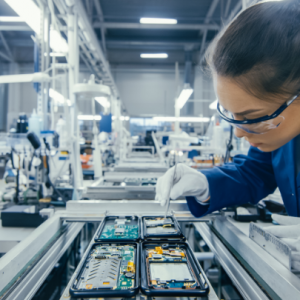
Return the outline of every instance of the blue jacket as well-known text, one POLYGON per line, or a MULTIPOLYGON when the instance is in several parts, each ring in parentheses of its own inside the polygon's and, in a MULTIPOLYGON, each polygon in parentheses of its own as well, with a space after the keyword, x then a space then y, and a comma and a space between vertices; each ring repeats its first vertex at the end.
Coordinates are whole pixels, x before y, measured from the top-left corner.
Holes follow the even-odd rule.
POLYGON ((241 155, 235 156, 233 163, 228 163, 221 167, 216 167, 202 171, 207 178, 209 183, 210 197, 210 205, 202 205, 197 202, 194 197, 187 197, 188 204, 191 211, 194 216, 199 217, 223 208, 229 206, 251 203, 255 204, 262 199, 273 192, 278 186, 280 191, 287 211, 290 216, 300 216, 300 176, 295 177, 295 140, 293 139, 282 147, 272 152, 263 152, 252 146, 249 150, 248 155, 241 155))

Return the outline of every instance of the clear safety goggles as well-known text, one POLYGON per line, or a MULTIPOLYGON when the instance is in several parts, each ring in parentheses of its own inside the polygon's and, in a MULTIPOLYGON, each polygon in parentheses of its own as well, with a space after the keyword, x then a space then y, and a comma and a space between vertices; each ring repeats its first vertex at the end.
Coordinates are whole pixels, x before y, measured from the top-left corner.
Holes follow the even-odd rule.
POLYGON ((290 100, 284 103, 280 108, 276 110, 273 114, 264 116, 259 118, 247 120, 237 120, 234 118, 234 114, 223 108, 218 102, 217 107, 218 112, 223 119, 228 122, 233 126, 239 128, 248 133, 255 134, 263 134, 273 129, 275 129, 283 122, 285 118, 280 115, 287 107, 293 103, 293 102, 300 94, 298 94, 290 100))

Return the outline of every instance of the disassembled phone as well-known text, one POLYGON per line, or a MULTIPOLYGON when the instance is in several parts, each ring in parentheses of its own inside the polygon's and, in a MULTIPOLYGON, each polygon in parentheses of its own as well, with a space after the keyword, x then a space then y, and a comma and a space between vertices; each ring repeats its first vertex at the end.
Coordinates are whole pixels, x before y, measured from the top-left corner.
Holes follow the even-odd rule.
POLYGON ((106 241, 138 241, 140 237, 140 219, 136 216, 107 216, 100 225, 95 238, 95 242, 106 241))
POLYGON ((71 296, 79 298, 84 297, 131 297, 138 293, 139 283, 139 245, 136 243, 129 243, 121 242, 116 244, 108 243, 96 243, 92 246, 90 251, 83 264, 82 265, 77 277, 71 287, 70 292, 71 296))
POLYGON ((172 216, 167 216, 166 220, 163 216, 143 216, 142 219, 142 239, 149 240, 165 239, 172 240, 184 240, 185 238, 181 231, 180 227, 176 219, 172 216))
POLYGON ((141 259, 141 284, 142 292, 148 296, 203 296, 207 294, 209 290, 209 286, 206 280, 202 270, 188 244, 184 242, 171 242, 167 243, 155 242, 142 242, 141 259))

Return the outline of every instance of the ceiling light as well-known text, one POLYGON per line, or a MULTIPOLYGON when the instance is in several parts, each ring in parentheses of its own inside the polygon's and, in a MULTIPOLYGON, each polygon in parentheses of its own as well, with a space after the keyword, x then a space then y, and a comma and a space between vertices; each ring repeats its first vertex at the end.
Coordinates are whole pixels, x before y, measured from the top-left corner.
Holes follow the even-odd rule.
POLYGON ((140 21, 141 24, 168 24, 172 25, 177 24, 177 20, 176 19, 162 18, 141 18, 140 21))
POLYGON ((216 100, 212 102, 209 106, 210 109, 215 110, 217 109, 218 99, 216 99, 216 100))
POLYGON ((101 120, 101 116, 99 115, 78 115, 78 120, 85 120, 89 121, 90 120, 94 120, 98 121, 101 120))
MULTIPOLYGON (((55 99, 53 100, 57 103, 56 104, 64 105, 65 97, 61 94, 55 90, 51 88, 49 90, 49 94, 50 98, 55 99)), ((71 106, 71 101, 68 99, 66 99, 68 107, 69 106, 71 106)))
POLYGON ((61 33, 56 30, 52 28, 50 30, 50 46, 55 52, 62 53, 67 53, 69 49, 68 50, 68 45, 66 41, 61 35, 61 33))
POLYGON ((41 15, 39 7, 31 0, 21 0, 23 1, 17 0, 4 0, 32 29, 34 31, 38 34, 40 34, 40 19, 41 15))
POLYGON ((173 122, 178 121, 184 123, 195 123, 204 122, 208 122, 211 120, 207 117, 172 117, 166 116, 168 117, 153 117, 153 120, 164 122, 173 122))
POLYGON ((95 97, 95 100, 101 105, 105 108, 109 108, 110 107, 110 103, 106 97, 95 97))
POLYGON ((24 22, 24 21, 21 17, 17 16, 0 16, 0 22, 24 22))
POLYGON ((185 104, 192 94, 193 93, 193 89, 191 88, 189 84, 185 84, 184 87, 179 96, 177 99, 176 103, 180 110, 181 109, 185 104))
POLYGON ((154 58, 161 59, 168 58, 168 54, 166 53, 144 53, 139 56, 142 58, 154 58))

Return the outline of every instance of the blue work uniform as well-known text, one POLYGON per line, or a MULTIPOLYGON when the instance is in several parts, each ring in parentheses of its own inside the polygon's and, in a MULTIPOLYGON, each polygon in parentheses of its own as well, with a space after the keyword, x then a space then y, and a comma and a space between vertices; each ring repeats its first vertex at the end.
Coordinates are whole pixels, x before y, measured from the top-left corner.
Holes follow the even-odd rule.
POLYGON ((210 197, 210 201, 209 205, 200 204, 194 197, 187 197, 187 202, 192 213, 197 218, 229 206, 240 205, 246 203, 250 203, 255 204, 273 192, 278 186, 280 191, 287 211, 290 216, 300 217, 300 179, 299 174, 295 174, 296 157, 295 152, 296 138, 275 151, 269 152, 263 152, 254 147, 250 147, 248 155, 238 155, 234 157, 234 162, 226 164, 221 167, 216 167, 206 170, 201 171, 207 178, 209 185, 210 197))

